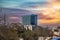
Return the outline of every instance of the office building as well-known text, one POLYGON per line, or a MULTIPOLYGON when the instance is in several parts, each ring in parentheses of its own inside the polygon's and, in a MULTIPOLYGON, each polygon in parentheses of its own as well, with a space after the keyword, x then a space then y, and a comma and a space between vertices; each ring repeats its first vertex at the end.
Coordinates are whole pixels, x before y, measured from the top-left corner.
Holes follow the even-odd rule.
POLYGON ((25 25, 37 25, 37 15, 31 14, 33 15, 24 15, 22 18, 22 24, 25 25))
POLYGON ((22 16, 22 23, 26 29, 28 29, 32 30, 34 25, 35 27, 37 24, 37 15, 33 14, 31 15, 26 15, 22 16))

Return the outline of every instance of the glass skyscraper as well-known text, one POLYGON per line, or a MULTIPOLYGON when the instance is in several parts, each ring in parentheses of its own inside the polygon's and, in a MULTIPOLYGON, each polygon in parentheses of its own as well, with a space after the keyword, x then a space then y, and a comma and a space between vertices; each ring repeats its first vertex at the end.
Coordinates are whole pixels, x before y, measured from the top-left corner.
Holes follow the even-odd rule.
POLYGON ((33 14, 31 15, 26 15, 22 16, 22 24, 25 25, 37 25, 37 15, 33 14))

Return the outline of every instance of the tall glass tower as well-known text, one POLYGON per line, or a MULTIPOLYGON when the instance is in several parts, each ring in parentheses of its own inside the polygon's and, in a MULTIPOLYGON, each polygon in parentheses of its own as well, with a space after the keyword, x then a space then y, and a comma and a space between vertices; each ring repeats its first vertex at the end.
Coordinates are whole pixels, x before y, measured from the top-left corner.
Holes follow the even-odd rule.
POLYGON ((37 25, 37 15, 33 14, 31 15, 24 15, 22 18, 22 24, 25 25, 37 25))

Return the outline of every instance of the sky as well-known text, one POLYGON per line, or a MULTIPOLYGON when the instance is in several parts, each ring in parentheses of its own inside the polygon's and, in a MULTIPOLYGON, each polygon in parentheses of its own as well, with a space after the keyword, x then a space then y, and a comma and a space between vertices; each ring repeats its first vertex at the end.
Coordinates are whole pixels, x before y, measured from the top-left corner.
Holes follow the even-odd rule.
MULTIPOLYGON (((60 23, 60 0, 0 0, 0 7, 7 8, 21 9, 27 10, 33 13, 33 14, 37 14, 38 16, 38 25, 59 25, 60 23)), ((10 19, 21 19, 19 18, 14 16, 12 17, 11 15, 10 19)))
POLYGON ((26 7, 39 5, 40 4, 44 4, 41 2, 44 2, 45 4, 46 0, 1 0, 0 3, 1 7, 2 7, 15 8, 26 7))

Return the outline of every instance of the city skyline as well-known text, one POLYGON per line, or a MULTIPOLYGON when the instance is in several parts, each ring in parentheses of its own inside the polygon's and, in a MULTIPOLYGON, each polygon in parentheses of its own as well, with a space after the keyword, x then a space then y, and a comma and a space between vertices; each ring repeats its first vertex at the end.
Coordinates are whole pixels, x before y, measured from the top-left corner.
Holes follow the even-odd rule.
MULTIPOLYGON (((6 10, 6 11, 9 16, 9 14, 12 16, 8 17, 13 20, 17 20, 19 23, 20 20, 20 16, 22 15, 21 11, 22 12, 21 10, 19 13, 19 9, 26 10, 26 14, 24 11, 23 13, 23 15, 28 14, 32 14, 30 13, 35 14, 39 15, 38 16, 38 25, 60 25, 60 1, 58 0, 1 0, 0 3, 1 7, 0 5, 0 8, 4 8, 14 9, 18 9, 18 11, 14 10, 15 11, 11 10, 11 11, 6 10), (30 12, 27 12, 28 11, 30 12), (10 13, 11 13, 12 14, 10 14, 10 13), (14 14, 13 15, 13 13, 14 13, 14 14)), ((4 12, 3 10, 1 13, 4 12)), ((1 10, 2 9, 0 9, 0 10, 1 10)))

